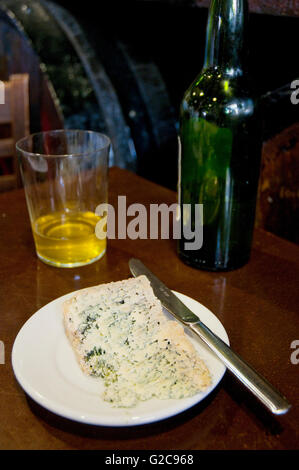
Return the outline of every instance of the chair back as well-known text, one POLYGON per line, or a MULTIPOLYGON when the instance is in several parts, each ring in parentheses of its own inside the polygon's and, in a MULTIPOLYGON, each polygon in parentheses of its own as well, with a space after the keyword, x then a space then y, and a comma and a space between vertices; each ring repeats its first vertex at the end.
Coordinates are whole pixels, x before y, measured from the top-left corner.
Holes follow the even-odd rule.
POLYGON ((29 74, 15 74, 10 76, 9 81, 5 82, 0 81, 0 191, 4 191, 16 188, 22 186, 15 146, 16 142, 30 133, 29 100, 29 74))

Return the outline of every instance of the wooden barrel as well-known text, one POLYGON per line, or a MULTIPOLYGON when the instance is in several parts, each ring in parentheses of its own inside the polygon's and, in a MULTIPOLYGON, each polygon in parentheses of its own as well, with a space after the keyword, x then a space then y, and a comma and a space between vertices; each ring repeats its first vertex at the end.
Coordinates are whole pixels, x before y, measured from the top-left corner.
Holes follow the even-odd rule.
POLYGON ((113 148, 110 164, 135 171, 142 176, 170 187, 175 187, 177 167, 177 143, 176 118, 169 99, 166 86, 156 64, 152 60, 138 57, 131 46, 120 40, 107 41, 99 35, 97 48, 91 45, 83 28, 69 11, 52 2, 40 0, 28 0, 24 2, 16 0, 2 0, 0 10, 0 78, 5 80, 10 73, 28 72, 30 77, 31 128, 33 132, 46 129, 63 127, 95 130, 106 133, 111 139, 113 148), (111 62, 111 57, 118 58, 111 62))

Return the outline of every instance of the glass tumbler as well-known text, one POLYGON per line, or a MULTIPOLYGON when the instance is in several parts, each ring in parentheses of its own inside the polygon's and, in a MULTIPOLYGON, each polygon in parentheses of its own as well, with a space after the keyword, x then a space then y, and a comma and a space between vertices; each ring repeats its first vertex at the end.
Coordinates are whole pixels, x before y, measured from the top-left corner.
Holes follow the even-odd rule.
POLYGON ((107 202, 108 180, 108 158, 110 146, 110 140, 106 135, 95 132, 82 130, 57 130, 33 134, 18 141, 16 146, 29 214, 37 255, 41 261, 56 267, 76 267, 91 263, 101 258, 106 250, 106 239, 99 240, 95 234, 95 228, 100 219, 95 212, 98 205, 107 202))

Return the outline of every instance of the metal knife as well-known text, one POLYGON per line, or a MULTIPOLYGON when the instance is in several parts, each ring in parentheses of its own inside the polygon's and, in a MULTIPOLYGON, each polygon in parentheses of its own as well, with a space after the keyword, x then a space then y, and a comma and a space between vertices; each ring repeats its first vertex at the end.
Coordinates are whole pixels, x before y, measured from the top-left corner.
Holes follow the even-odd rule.
POLYGON ((235 376, 273 413, 279 415, 284 414, 289 410, 291 406, 287 399, 278 391, 264 378, 237 354, 221 339, 210 330, 194 313, 139 260, 134 258, 129 261, 129 266, 133 276, 145 275, 149 279, 155 295, 161 302, 164 307, 179 321, 187 328, 197 335, 216 355, 235 376))

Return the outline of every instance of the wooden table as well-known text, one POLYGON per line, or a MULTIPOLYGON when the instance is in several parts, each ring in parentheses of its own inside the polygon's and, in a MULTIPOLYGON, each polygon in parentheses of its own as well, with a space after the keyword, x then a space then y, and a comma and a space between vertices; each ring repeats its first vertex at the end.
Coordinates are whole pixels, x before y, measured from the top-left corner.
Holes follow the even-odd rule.
MULTIPOLYGON (((23 190, 0 194, 0 339, 5 347, 5 364, 0 364, 0 449, 62 449, 147 450, 176 449, 184 450, 209 449, 298 449, 298 378, 299 364, 291 363, 291 342, 299 340, 298 311, 299 247, 260 230, 256 231, 251 262, 241 269, 226 273, 213 273, 196 270, 183 264, 177 256, 175 243, 171 240, 110 240, 107 252, 103 259, 91 265, 74 269, 60 269, 49 267, 38 260, 35 253, 23 190), (11 351, 15 337, 26 320, 38 309, 50 301, 71 291, 101 283, 130 277, 128 261, 132 256, 140 258, 171 288, 195 298, 214 312, 227 330, 232 347, 247 360, 288 398, 293 406, 287 415, 276 417, 267 411, 227 372, 219 386, 204 402, 177 416, 154 424, 125 429, 94 427, 71 422, 46 411, 28 398, 15 380, 11 365, 11 351)), ((110 172, 110 203, 116 205, 118 195, 126 195, 128 205, 134 202, 149 203, 175 203, 175 193, 114 167, 110 172)))

